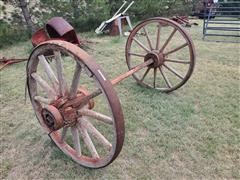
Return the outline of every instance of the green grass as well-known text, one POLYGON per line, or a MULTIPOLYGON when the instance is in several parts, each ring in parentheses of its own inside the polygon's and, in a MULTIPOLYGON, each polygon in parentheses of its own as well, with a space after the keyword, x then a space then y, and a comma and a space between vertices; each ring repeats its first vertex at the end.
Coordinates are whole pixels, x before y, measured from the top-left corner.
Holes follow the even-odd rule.
MULTIPOLYGON (((118 158, 109 166, 103 169, 93 170, 81 167, 68 158, 56 147, 52 143, 49 138, 43 131, 38 123, 28 98, 26 105, 24 99, 25 81, 26 77, 25 70, 26 62, 9 66, 0 72, 0 118, 1 126, 0 137, 1 141, 0 155, 1 159, 0 174, 0 179, 125 179, 233 179, 240 179, 240 112, 239 105, 240 95, 239 90, 240 80, 239 75, 240 45, 235 43, 219 43, 202 41, 202 34, 201 24, 188 29, 196 46, 197 60, 194 73, 191 78, 184 87, 170 94, 164 94, 138 86, 131 77, 116 86, 119 98, 121 102, 125 118, 126 133, 124 146, 118 158)), ((110 80, 123 72, 127 71, 124 54, 126 38, 102 36, 98 37, 89 32, 81 35, 96 43, 87 45, 92 49, 87 49, 89 54, 93 55, 105 71, 110 80)), ((0 50, 0 54, 9 57, 27 57, 31 51, 31 42, 25 42, 0 50)))

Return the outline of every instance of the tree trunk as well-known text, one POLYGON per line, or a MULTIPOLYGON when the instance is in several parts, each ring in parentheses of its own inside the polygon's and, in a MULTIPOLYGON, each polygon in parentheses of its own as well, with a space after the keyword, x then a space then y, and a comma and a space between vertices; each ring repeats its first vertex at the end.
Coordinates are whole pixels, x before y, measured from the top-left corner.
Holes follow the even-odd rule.
POLYGON ((24 0, 19 0, 20 6, 20 7, 22 10, 23 15, 24 17, 29 30, 30 30, 32 34, 36 31, 35 25, 33 23, 31 19, 31 18, 28 7, 27 6, 27 2, 24 0))
POLYGON ((80 11, 79 7, 80 1, 78 0, 72 0, 71 3, 71 5, 73 9, 73 16, 74 18, 78 18, 80 15, 80 11))

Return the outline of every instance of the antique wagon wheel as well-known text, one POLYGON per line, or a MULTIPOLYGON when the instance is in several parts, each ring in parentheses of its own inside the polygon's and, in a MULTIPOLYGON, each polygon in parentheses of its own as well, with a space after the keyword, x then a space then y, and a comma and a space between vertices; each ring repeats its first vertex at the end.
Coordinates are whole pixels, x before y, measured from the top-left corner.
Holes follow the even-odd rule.
POLYGON ((32 105, 39 121, 41 125, 58 147, 67 155, 79 164, 86 167, 95 168, 103 167, 109 164, 117 157, 121 150, 124 138, 124 121, 120 103, 116 93, 111 83, 106 77, 101 69, 89 55, 78 47, 68 42, 57 40, 51 40, 43 43, 34 49, 29 59, 27 67, 27 79, 28 89, 32 105))
POLYGON ((127 65, 130 70, 139 64, 150 59, 154 59, 154 63, 150 65, 142 70, 132 75, 136 79, 137 83, 146 87, 154 88, 163 92, 170 92, 180 87, 185 84, 190 77, 193 71, 195 62, 195 52, 194 45, 190 37, 184 29, 179 25, 173 21, 163 18, 152 18, 142 22, 135 27, 128 38, 125 51, 127 65))

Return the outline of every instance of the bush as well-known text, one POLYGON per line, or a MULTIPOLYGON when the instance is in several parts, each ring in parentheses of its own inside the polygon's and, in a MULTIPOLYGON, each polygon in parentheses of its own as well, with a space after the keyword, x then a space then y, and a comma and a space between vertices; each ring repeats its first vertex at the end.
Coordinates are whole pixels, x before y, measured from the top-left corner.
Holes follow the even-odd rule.
POLYGON ((19 27, 13 27, 8 24, 1 21, 0 22, 0 49, 6 47, 6 46, 16 44, 16 43, 21 41, 25 41, 31 37, 31 32, 30 32, 23 28, 19 27))

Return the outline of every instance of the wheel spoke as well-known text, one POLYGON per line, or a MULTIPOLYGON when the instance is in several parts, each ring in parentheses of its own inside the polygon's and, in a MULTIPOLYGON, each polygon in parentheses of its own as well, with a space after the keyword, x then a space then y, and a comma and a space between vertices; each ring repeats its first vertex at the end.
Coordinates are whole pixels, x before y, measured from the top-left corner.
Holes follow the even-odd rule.
POLYGON ((34 100, 38 101, 38 102, 46 104, 50 104, 52 100, 50 99, 39 96, 34 96, 34 100))
POLYGON ((113 122, 112 118, 102 114, 94 111, 92 110, 90 110, 86 108, 79 110, 80 114, 84 116, 92 117, 93 118, 101 121, 111 125, 113 124, 113 122))
POLYGON ((67 91, 67 85, 63 75, 64 70, 63 69, 62 60, 60 51, 54 51, 54 54, 56 59, 56 63, 57 75, 59 83, 59 91, 61 96, 63 96, 67 93, 68 89, 67 91))
POLYGON ((134 37, 133 36, 133 40, 143 49, 147 52, 149 52, 151 51, 138 40, 134 37))
POLYGON ((78 125, 78 128, 85 144, 86 146, 90 152, 93 158, 99 158, 99 156, 95 147, 86 129, 84 128, 83 127, 80 122, 78 125))
POLYGON ((156 85, 156 78, 157 72, 157 68, 154 68, 154 77, 153 86, 155 89, 156 85))
POLYGON ((81 149, 80 145, 79 134, 78 130, 76 126, 72 126, 74 127, 71 127, 72 138, 74 146, 74 148, 76 151, 78 156, 82 155, 81 154, 81 149))
POLYGON ((151 68, 149 66, 148 68, 144 74, 140 81, 142 82, 146 76, 149 72, 151 68))
POLYGON ((55 90, 57 91, 58 89, 58 81, 51 67, 44 56, 45 55, 41 55, 39 56, 38 57, 38 58, 40 62, 44 68, 45 71, 55 90))
POLYGON ((67 133, 68 127, 63 127, 62 133, 61 136, 61 142, 64 142, 64 138, 65 138, 67 133))
POLYGON ((166 47, 169 43, 174 35, 176 33, 177 29, 174 29, 168 38, 165 42, 161 49, 160 48, 160 52, 163 52, 166 47))
POLYGON ((158 27, 157 36, 156 49, 157 50, 159 50, 159 45, 160 41, 159 43, 160 39, 160 29, 161 27, 159 22, 158 27))
POLYGON ((144 32, 146 35, 146 36, 150 49, 153 50, 153 49, 149 36, 148 32, 144 26, 143 28, 144 32))
POLYGON ((190 61, 177 60, 171 59, 165 59, 165 61, 170 62, 184 64, 190 64, 190 61))
POLYGON ((164 54, 166 56, 175 52, 187 46, 189 44, 187 42, 178 47, 164 54))
POLYGON ((45 92, 47 92, 49 98, 51 99, 55 99, 56 93, 52 87, 48 85, 49 84, 40 77, 42 76, 40 76, 36 73, 32 73, 31 76, 35 79, 45 92))
POLYGON ((165 82, 168 87, 169 88, 173 87, 172 86, 170 82, 167 77, 162 70, 160 66, 159 68, 160 72, 163 77, 163 78, 165 82))
POLYGON ((163 64, 164 67, 174 74, 181 79, 184 79, 184 77, 178 72, 173 68, 165 64, 163 64))
POLYGON ((72 81, 70 92, 70 96, 69 94, 70 99, 74 98, 76 95, 78 87, 78 85, 80 78, 80 76, 82 69, 81 67, 77 62, 74 74, 72 81))
POLYGON ((133 56, 144 57, 145 57, 145 55, 136 53, 133 53, 129 52, 128 54, 133 56))
POLYGON ((111 150, 112 146, 110 142, 94 127, 90 122, 83 118, 81 118, 82 126, 87 129, 87 131, 99 141, 107 150, 111 150))

